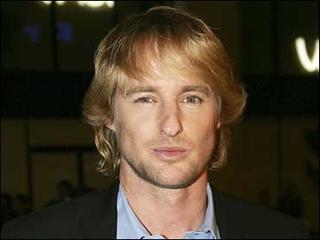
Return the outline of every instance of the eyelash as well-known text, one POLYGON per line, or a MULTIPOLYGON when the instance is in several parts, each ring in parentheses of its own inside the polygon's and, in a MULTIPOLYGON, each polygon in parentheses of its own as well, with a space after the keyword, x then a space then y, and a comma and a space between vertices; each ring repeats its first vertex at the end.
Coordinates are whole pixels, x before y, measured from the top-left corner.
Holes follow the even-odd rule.
POLYGON ((190 103, 187 102, 185 103, 193 105, 200 104, 204 101, 199 97, 194 95, 192 96, 187 96, 183 102, 185 102, 185 100, 187 100, 191 98, 191 99, 195 99, 196 101, 197 102, 190 103))
POLYGON ((156 101, 151 98, 152 97, 143 96, 145 97, 141 97, 134 101, 136 103, 145 103, 143 104, 152 103, 156 101))
MULTIPOLYGON (((183 103, 191 104, 192 105, 201 104, 203 101, 204 100, 199 97, 194 95, 190 96, 187 96, 183 101, 183 103), (192 99, 197 101, 192 103, 188 102, 187 102, 189 98, 189 100, 192 99)), ((134 101, 136 103, 141 103, 146 104, 151 103, 155 103, 156 101, 150 97, 144 96, 145 97, 141 97, 134 101)))

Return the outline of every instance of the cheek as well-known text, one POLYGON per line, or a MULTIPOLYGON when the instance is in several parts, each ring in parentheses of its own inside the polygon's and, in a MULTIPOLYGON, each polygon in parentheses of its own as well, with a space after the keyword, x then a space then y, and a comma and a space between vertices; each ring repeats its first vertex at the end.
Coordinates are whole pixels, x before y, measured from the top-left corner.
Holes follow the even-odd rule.
POLYGON ((215 129, 213 126, 214 123, 213 122, 211 126, 207 125, 207 126, 202 125, 202 127, 198 127, 196 132, 197 140, 199 147, 200 151, 205 152, 211 152, 213 148, 215 141, 215 129))
POLYGON ((207 151, 211 153, 214 147, 215 143, 215 130, 214 128, 210 128, 210 130, 206 132, 206 133, 203 138, 203 146, 206 146, 207 151))
POLYGON ((212 151, 215 143, 215 139, 216 125, 217 124, 214 113, 212 113, 211 118, 209 114, 198 119, 193 119, 193 121, 188 123, 189 127, 187 125, 185 129, 187 132, 187 134, 190 138, 195 146, 197 146, 198 151, 202 154, 211 154, 212 151))
POLYGON ((131 151, 133 151, 141 145, 143 146, 145 142, 149 139, 152 133, 152 129, 154 129, 153 124, 154 123, 149 113, 149 117, 145 114, 137 114, 129 109, 124 109, 124 111, 118 112, 116 120, 116 130, 118 138, 122 147, 127 149, 131 148, 131 151))

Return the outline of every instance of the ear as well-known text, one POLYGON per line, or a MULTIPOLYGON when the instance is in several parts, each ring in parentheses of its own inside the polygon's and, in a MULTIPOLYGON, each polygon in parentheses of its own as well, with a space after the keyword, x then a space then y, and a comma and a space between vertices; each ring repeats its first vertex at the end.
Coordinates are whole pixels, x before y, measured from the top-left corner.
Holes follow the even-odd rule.
POLYGON ((219 129, 221 126, 222 125, 220 119, 217 123, 217 127, 215 128, 219 129))
POLYGON ((113 120, 109 119, 107 119, 105 123, 108 128, 113 131, 115 131, 115 125, 113 120))
POLYGON ((115 131, 115 127, 113 123, 111 125, 107 125, 109 126, 107 127, 113 131, 115 131))

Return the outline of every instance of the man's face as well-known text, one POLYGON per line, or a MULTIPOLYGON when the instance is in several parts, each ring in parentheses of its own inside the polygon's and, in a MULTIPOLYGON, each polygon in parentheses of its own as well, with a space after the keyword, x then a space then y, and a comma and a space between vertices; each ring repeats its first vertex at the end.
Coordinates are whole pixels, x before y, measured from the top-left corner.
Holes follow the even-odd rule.
POLYGON ((218 125, 218 118, 216 98, 212 90, 199 80, 191 78, 164 75, 156 78, 147 80, 128 87, 124 94, 116 93, 114 101, 115 105, 114 122, 110 127, 116 131, 117 139, 120 146, 122 155, 121 166, 133 171, 141 178, 158 187, 174 189, 187 187, 197 180, 202 174, 206 174, 206 166, 211 156, 215 142, 215 131, 218 125))

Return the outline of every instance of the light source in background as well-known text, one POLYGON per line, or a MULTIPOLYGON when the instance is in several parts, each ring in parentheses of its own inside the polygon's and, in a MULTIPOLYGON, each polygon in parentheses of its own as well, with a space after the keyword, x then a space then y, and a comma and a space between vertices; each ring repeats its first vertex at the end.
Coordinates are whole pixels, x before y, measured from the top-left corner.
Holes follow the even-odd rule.
MULTIPOLYGON (((66 2, 64 1, 56 1, 56 4, 58 5, 62 5, 66 2)), ((40 1, 42 2, 46 4, 46 5, 50 5, 52 1, 40 1)))
POLYGON ((308 52, 307 53, 306 43, 304 39, 305 38, 299 37, 295 40, 295 45, 297 53, 299 59, 301 64, 306 71, 311 72, 319 72, 319 39, 316 40, 315 46, 312 58, 310 58, 308 52))
MULTIPOLYGON (((98 8, 103 6, 107 6, 109 8, 113 8, 114 6, 114 1, 76 1, 76 3, 80 6, 85 6, 93 8, 98 8)), ((62 5, 67 1, 55 1, 57 5, 62 5)), ((49 5, 53 2, 51 1, 40 1, 43 3, 47 5, 49 5)))
POLYGON ((104 5, 109 6, 107 7, 112 8, 114 5, 114 1, 77 1, 77 3, 81 6, 86 6, 94 8, 101 7, 104 5))

